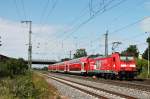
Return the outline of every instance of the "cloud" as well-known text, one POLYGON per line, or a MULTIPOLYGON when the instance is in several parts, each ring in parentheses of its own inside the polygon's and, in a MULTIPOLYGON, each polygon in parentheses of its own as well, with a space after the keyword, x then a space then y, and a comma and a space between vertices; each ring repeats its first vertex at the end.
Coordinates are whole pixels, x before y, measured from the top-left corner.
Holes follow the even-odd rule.
POLYGON ((140 23, 142 31, 146 32, 150 32, 150 17, 146 17, 141 23, 141 25, 140 23))
MULTIPOLYGON (((75 54, 76 49, 79 48, 85 48, 89 55, 90 54, 94 52, 99 52, 100 49, 104 50, 103 47, 99 47, 99 42, 95 44, 94 42, 91 49, 91 47, 89 39, 84 40, 80 41, 79 39, 76 40, 72 38, 71 37, 64 40, 64 37, 62 33, 65 31, 70 29, 70 27, 69 26, 61 25, 46 25, 42 26, 38 24, 34 24, 33 22, 32 29, 32 36, 33 54, 33 59, 61 59, 65 57, 69 57, 69 54, 71 50, 73 55, 74 52, 75 54), (78 43, 78 47, 76 48, 76 43, 78 43), (87 44, 83 46, 84 43, 86 43, 87 44)), ((26 24, 22 24, 19 22, 14 21, 6 19, 0 18, 0 36, 2 36, 2 41, 3 45, 0 48, 0 54, 3 54, 12 57, 17 57, 15 58, 22 57, 26 59, 28 58, 28 36, 29 26, 26 24)), ((103 44, 104 41, 100 42, 103 44)))
MULTIPOLYGON (((2 44, 3 44, 0 48, 0 53, 12 57, 17 57, 15 58, 22 57, 26 59, 27 59, 28 47, 28 31, 29 27, 25 24, 21 24, 20 22, 17 22, 2 18, 0 18, 0 35, 2 38, 2 44)), ((55 35, 61 31, 62 31, 67 28, 67 26, 61 25, 46 25, 42 26, 38 24, 33 24, 32 30, 33 34, 32 35, 33 53, 33 58, 46 58, 54 59, 54 57, 57 58, 60 53, 60 55, 64 52, 61 50, 65 49, 61 47, 61 45, 60 41, 62 41, 62 38, 53 39, 55 38, 55 35), (58 55, 54 54, 52 53, 59 53, 58 55), (39 54, 36 54, 37 53, 39 54)), ((64 47, 66 48, 70 48, 72 47, 72 43, 69 39, 62 42, 65 43, 64 47)))

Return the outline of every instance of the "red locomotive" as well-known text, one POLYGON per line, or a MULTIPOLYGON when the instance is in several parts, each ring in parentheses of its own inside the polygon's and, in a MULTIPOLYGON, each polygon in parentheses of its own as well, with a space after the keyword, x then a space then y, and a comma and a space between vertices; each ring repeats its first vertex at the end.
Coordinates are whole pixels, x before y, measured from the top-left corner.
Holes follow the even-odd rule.
POLYGON ((96 67, 94 71, 100 76, 104 77, 105 78, 112 78, 112 79, 117 77, 118 78, 134 78, 136 75, 136 65, 134 57, 130 56, 122 56, 118 53, 113 53, 112 55, 107 57, 101 58, 95 58, 95 61, 96 67))
POLYGON ((97 58, 84 57, 67 61, 54 64, 49 66, 48 69, 50 71, 70 73, 75 73, 87 75, 91 75, 90 74, 99 76, 105 78, 109 78, 113 79, 118 78, 134 78, 136 75, 136 68, 135 61, 134 57, 128 56, 122 56, 118 53, 114 53, 110 56, 106 57, 95 57, 97 58))

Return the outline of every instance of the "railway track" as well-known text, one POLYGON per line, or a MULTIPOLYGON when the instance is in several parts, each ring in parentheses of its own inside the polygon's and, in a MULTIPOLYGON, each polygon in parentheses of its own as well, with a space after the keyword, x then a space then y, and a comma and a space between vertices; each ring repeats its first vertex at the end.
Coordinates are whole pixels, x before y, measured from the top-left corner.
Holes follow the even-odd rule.
POLYGON ((41 75, 47 76, 47 77, 57 81, 61 83, 65 84, 79 90, 83 92, 91 95, 97 98, 104 99, 111 99, 109 98, 114 99, 137 99, 134 97, 122 94, 107 90, 100 88, 95 87, 88 85, 84 84, 81 82, 76 82, 71 80, 58 77, 57 77, 53 75, 43 74, 41 75))
MULTIPOLYGON (((83 79, 86 77, 74 75, 64 74, 61 73, 61 75, 63 75, 69 77, 73 77, 77 78, 91 81, 96 82, 104 83, 107 84, 111 84, 122 87, 126 87, 136 89, 143 91, 147 91, 150 92, 150 84, 148 85, 147 81, 146 83, 143 81, 123 81, 115 80, 101 79, 103 78, 94 79, 91 77, 87 77, 85 78, 87 79, 83 79)), ((53 74, 60 75, 59 73, 55 73, 53 74)))
POLYGON ((125 81, 119 81, 115 80, 117 81, 113 80, 107 80, 108 82, 112 84, 113 83, 115 84, 113 85, 124 86, 122 87, 127 87, 135 89, 138 89, 144 91, 149 91, 150 93, 150 85, 145 84, 144 82, 142 83, 137 82, 125 81))

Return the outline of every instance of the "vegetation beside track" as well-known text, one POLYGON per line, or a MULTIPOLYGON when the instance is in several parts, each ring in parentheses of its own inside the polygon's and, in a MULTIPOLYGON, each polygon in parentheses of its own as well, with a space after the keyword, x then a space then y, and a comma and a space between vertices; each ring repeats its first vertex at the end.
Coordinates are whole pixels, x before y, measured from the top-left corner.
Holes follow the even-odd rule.
POLYGON ((44 77, 37 74, 38 73, 33 73, 33 82, 35 86, 35 87, 38 91, 38 93, 37 94, 39 99, 60 99, 59 93, 58 92, 56 88, 52 85, 47 82, 46 81, 44 77))
POLYGON ((57 89, 53 86, 47 83, 43 77, 38 75, 39 74, 33 73, 34 74, 27 73, 24 75, 18 75, 13 78, 8 77, 2 78, 1 77, 0 84, 0 98, 3 99, 59 99, 59 95, 57 89))
POLYGON ((60 98, 57 90, 55 87, 47 83, 45 79, 41 76, 34 72, 28 70, 28 66, 26 64, 23 59, 8 59, 6 60, 0 60, 0 99, 58 99, 60 98))
POLYGON ((26 73, 28 69, 28 67, 24 60, 20 58, 18 59, 11 59, 13 58, 10 59, 0 60, 0 77, 8 77, 12 78, 16 75, 22 75, 26 73))
MULTIPOLYGON (((136 63, 138 70, 138 77, 141 78, 147 78, 148 66, 148 61, 144 59, 136 59, 136 63)), ((150 76, 149 77, 150 79, 150 76)))
POLYGON ((36 95, 35 96, 36 90, 34 87, 34 85, 32 81, 31 76, 29 73, 27 73, 23 75, 18 75, 12 78, 8 77, 2 78, 0 81, 0 97, 3 99, 33 99, 36 95))

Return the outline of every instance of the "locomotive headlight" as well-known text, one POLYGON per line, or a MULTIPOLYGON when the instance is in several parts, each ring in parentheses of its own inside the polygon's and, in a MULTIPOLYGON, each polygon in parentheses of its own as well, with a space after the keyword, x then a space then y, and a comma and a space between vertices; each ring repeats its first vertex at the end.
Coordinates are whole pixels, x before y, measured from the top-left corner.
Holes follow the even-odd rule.
POLYGON ((130 67, 136 67, 135 64, 131 64, 130 67))
POLYGON ((115 67, 115 64, 112 66, 115 67))
POLYGON ((126 64, 121 64, 121 67, 126 67, 126 64))

